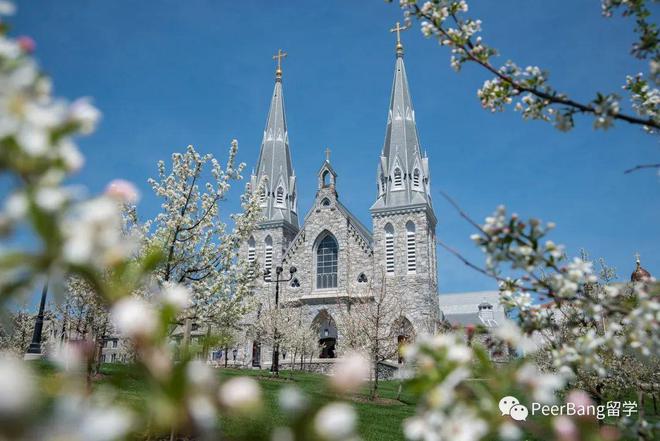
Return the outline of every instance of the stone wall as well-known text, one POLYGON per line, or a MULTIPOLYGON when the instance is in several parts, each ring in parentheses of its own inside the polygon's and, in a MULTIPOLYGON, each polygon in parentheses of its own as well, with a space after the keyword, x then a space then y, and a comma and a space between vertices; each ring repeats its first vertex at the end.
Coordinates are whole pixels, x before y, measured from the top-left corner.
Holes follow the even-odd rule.
POLYGON ((402 303, 405 307, 404 314, 412 322, 416 334, 435 332, 435 327, 438 317, 436 268, 435 261, 435 227, 424 209, 414 210, 402 210, 376 214, 373 215, 374 261, 388 292, 395 293, 401 296, 402 303), (416 270, 412 273, 408 272, 407 261, 407 230, 406 225, 410 220, 415 224, 416 252, 416 270), (385 228, 388 223, 394 227, 394 273, 386 273, 385 238, 385 228))
POLYGON ((284 262, 285 268, 293 264, 298 269, 297 278, 300 285, 297 289, 287 285, 285 289, 287 297, 291 299, 300 298, 312 300, 316 299, 335 303, 335 299, 339 296, 351 296, 366 292, 369 283, 358 283, 358 276, 363 272, 369 281, 373 276, 373 261, 371 247, 360 234, 358 228, 350 218, 345 215, 344 210, 339 204, 334 188, 321 188, 318 192, 316 199, 312 208, 305 219, 305 224, 302 232, 295 240, 285 257, 284 262), (338 277, 336 289, 319 289, 316 285, 316 248, 319 242, 328 233, 332 234, 338 243, 338 277), (325 199, 327 205, 322 204, 325 199))

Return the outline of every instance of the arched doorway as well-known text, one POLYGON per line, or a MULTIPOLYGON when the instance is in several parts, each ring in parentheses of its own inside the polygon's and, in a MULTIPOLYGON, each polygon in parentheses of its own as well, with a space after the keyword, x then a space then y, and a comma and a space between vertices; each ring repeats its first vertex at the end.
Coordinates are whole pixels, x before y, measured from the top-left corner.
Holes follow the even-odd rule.
POLYGON ((334 320, 330 314, 325 310, 321 310, 312 323, 313 328, 318 329, 319 335, 319 345, 320 349, 319 354, 319 358, 336 358, 336 349, 338 333, 337 332, 337 328, 334 320))
POLYGON ((414 328, 409 320, 406 317, 402 316, 395 322, 394 327, 395 334, 397 337, 397 360, 400 365, 405 361, 403 355, 403 348, 405 345, 414 341, 414 328))

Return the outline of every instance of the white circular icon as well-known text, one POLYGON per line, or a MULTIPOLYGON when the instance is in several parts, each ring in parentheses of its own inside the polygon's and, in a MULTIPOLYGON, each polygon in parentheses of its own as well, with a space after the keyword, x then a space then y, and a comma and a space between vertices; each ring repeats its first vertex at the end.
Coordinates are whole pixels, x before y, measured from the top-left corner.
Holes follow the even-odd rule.
POLYGON ((519 403, 518 399, 512 396, 507 396, 502 398, 499 402, 499 408, 502 413, 502 415, 510 415, 510 409, 515 405, 519 404, 519 403))
POLYGON ((517 421, 526 421, 526 419, 529 413, 527 407, 521 404, 517 404, 510 408, 509 413, 512 419, 516 420, 517 421))

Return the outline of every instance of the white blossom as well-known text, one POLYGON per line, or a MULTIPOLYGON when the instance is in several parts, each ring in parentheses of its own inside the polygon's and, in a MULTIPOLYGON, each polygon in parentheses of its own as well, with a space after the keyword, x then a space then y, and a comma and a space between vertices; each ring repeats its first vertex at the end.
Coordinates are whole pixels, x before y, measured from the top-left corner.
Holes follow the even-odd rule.
POLYGON ((343 440, 348 439, 354 433, 357 422, 357 416, 353 408, 348 404, 339 402, 335 402, 326 405, 317 413, 314 419, 314 426, 318 435, 327 440, 343 440))
POLYGON ((164 302, 175 307, 179 310, 187 309, 191 304, 191 294, 188 288, 179 284, 168 282, 164 286, 161 292, 164 302))
POLYGON ((36 391, 34 380, 27 366, 10 354, 2 352, 0 352, 0 416, 4 419, 18 416, 30 408, 33 398, 36 391))
POLYGON ((288 386, 283 388, 279 391, 278 398, 278 402, 281 409, 291 414, 297 414, 303 410, 307 406, 308 400, 297 387, 288 386))
POLYGON ((109 196, 118 200, 119 202, 127 204, 135 204, 139 199, 139 193, 133 184, 127 181, 120 179, 116 179, 109 183, 106 189, 105 194, 109 196))
POLYGON ((369 362, 362 354, 351 352, 342 357, 335 365, 333 374, 330 378, 330 384, 335 390, 341 393, 347 393, 355 390, 369 378, 370 368, 369 362))
POLYGON ((119 332, 130 337, 144 337, 149 335, 156 329, 157 321, 153 308, 143 300, 133 296, 129 296, 118 301, 111 309, 111 317, 119 332))
POLYGON ((248 377, 235 377, 223 383, 219 391, 219 398, 221 403, 229 409, 233 411, 243 412, 247 412, 257 409, 261 404, 261 389, 256 381, 248 377))
POLYGON ((93 132, 100 118, 101 114, 99 110, 92 105, 89 99, 85 98, 81 98, 73 102, 69 110, 69 118, 76 123, 80 125, 81 133, 86 134, 93 132))

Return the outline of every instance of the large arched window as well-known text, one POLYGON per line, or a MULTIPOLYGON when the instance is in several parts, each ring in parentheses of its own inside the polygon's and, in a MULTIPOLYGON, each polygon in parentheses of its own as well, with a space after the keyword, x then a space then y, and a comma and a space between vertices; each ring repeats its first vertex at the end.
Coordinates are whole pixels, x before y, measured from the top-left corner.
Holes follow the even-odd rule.
POLYGON ((316 251, 317 265, 317 278, 316 289, 322 289, 337 288, 338 255, 338 245, 336 240, 331 234, 327 234, 319 243, 316 251))
POLYGON ((394 272, 395 265, 394 264, 394 229, 392 224, 388 223, 385 227, 385 248, 386 268, 386 272, 390 274, 394 272))
POLYGON ((272 269, 273 248, 272 239, 270 235, 265 238, 264 259, 264 268, 267 272, 272 269))
POLYGON ((416 270, 416 245, 415 224, 411 221, 406 222, 406 236, 407 258, 407 267, 408 273, 414 273, 416 270))

